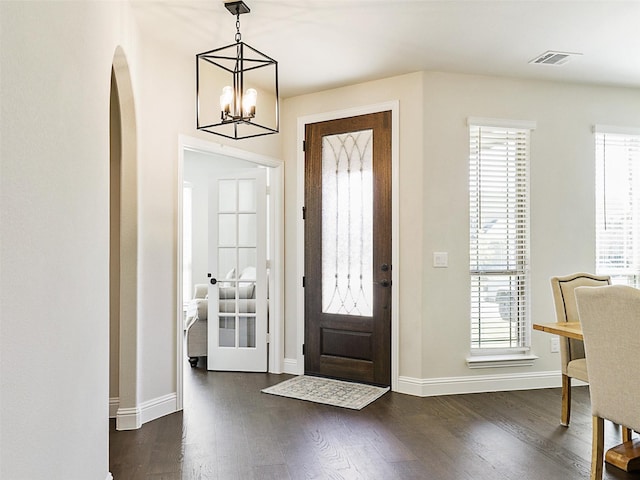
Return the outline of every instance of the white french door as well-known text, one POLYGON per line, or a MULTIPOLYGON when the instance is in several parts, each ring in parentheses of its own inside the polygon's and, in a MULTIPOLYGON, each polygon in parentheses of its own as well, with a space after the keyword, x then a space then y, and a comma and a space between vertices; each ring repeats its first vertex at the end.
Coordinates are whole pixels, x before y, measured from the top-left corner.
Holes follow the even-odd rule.
POLYGON ((212 179, 209 191, 209 251, 208 324, 208 370, 246 371, 267 372, 267 325, 268 321, 267 288, 267 206, 266 169, 256 168, 225 174, 212 179))

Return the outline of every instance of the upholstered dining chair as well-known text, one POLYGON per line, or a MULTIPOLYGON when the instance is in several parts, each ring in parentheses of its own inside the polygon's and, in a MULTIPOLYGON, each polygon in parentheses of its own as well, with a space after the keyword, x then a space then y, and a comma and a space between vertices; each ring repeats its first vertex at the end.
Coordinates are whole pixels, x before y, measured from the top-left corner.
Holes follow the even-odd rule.
MULTIPOLYGON (((584 286, 603 286, 611 284, 609 276, 601 276, 588 273, 576 273, 564 276, 556 276, 551 278, 551 285, 555 307, 557 322, 575 322, 579 321, 574 292, 577 287, 584 286)), ((560 337, 561 370, 562 376, 562 399, 561 422, 562 426, 568 426, 570 421, 571 401, 571 379, 575 378, 584 382, 589 382, 586 365, 583 341, 560 337)))
POLYGON ((625 285, 613 285, 602 287, 576 289, 575 294, 583 332, 587 366, 590 380, 590 393, 593 422, 591 476, 591 480, 601 480, 603 471, 604 437, 604 418, 637 431, 640 430, 640 369, 636 368, 640 361, 640 290, 625 285))

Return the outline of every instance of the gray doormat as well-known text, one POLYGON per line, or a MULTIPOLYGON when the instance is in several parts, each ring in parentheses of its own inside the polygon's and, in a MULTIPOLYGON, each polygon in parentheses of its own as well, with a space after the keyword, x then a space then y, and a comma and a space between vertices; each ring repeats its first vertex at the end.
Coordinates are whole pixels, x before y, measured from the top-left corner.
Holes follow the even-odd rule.
POLYGON ((360 410, 389 391, 390 387, 382 387, 318 377, 302 375, 282 382, 262 390, 265 393, 324 404, 351 409, 360 410))

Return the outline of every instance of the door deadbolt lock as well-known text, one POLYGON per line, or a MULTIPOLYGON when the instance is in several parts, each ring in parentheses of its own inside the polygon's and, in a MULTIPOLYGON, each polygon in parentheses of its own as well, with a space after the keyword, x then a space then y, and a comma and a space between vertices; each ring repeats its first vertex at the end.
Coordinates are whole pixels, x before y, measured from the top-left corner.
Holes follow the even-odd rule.
POLYGON ((389 265, 385 263, 380 266, 381 271, 385 271, 385 272, 390 270, 390 269, 389 265))

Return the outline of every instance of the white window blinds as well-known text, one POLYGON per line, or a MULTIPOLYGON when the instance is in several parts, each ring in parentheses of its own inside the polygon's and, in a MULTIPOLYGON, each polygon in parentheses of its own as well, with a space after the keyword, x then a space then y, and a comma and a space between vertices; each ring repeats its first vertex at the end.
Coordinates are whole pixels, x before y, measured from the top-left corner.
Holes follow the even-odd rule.
POLYGON ((528 170, 530 128, 476 125, 470 122, 469 191, 470 241, 471 348, 475 352, 486 350, 494 352, 502 348, 506 353, 529 348, 529 175, 528 170))
POLYGON ((604 275, 611 275, 613 283, 626 284, 636 287, 640 286, 640 134, 614 133, 596 129, 596 273, 604 275))

